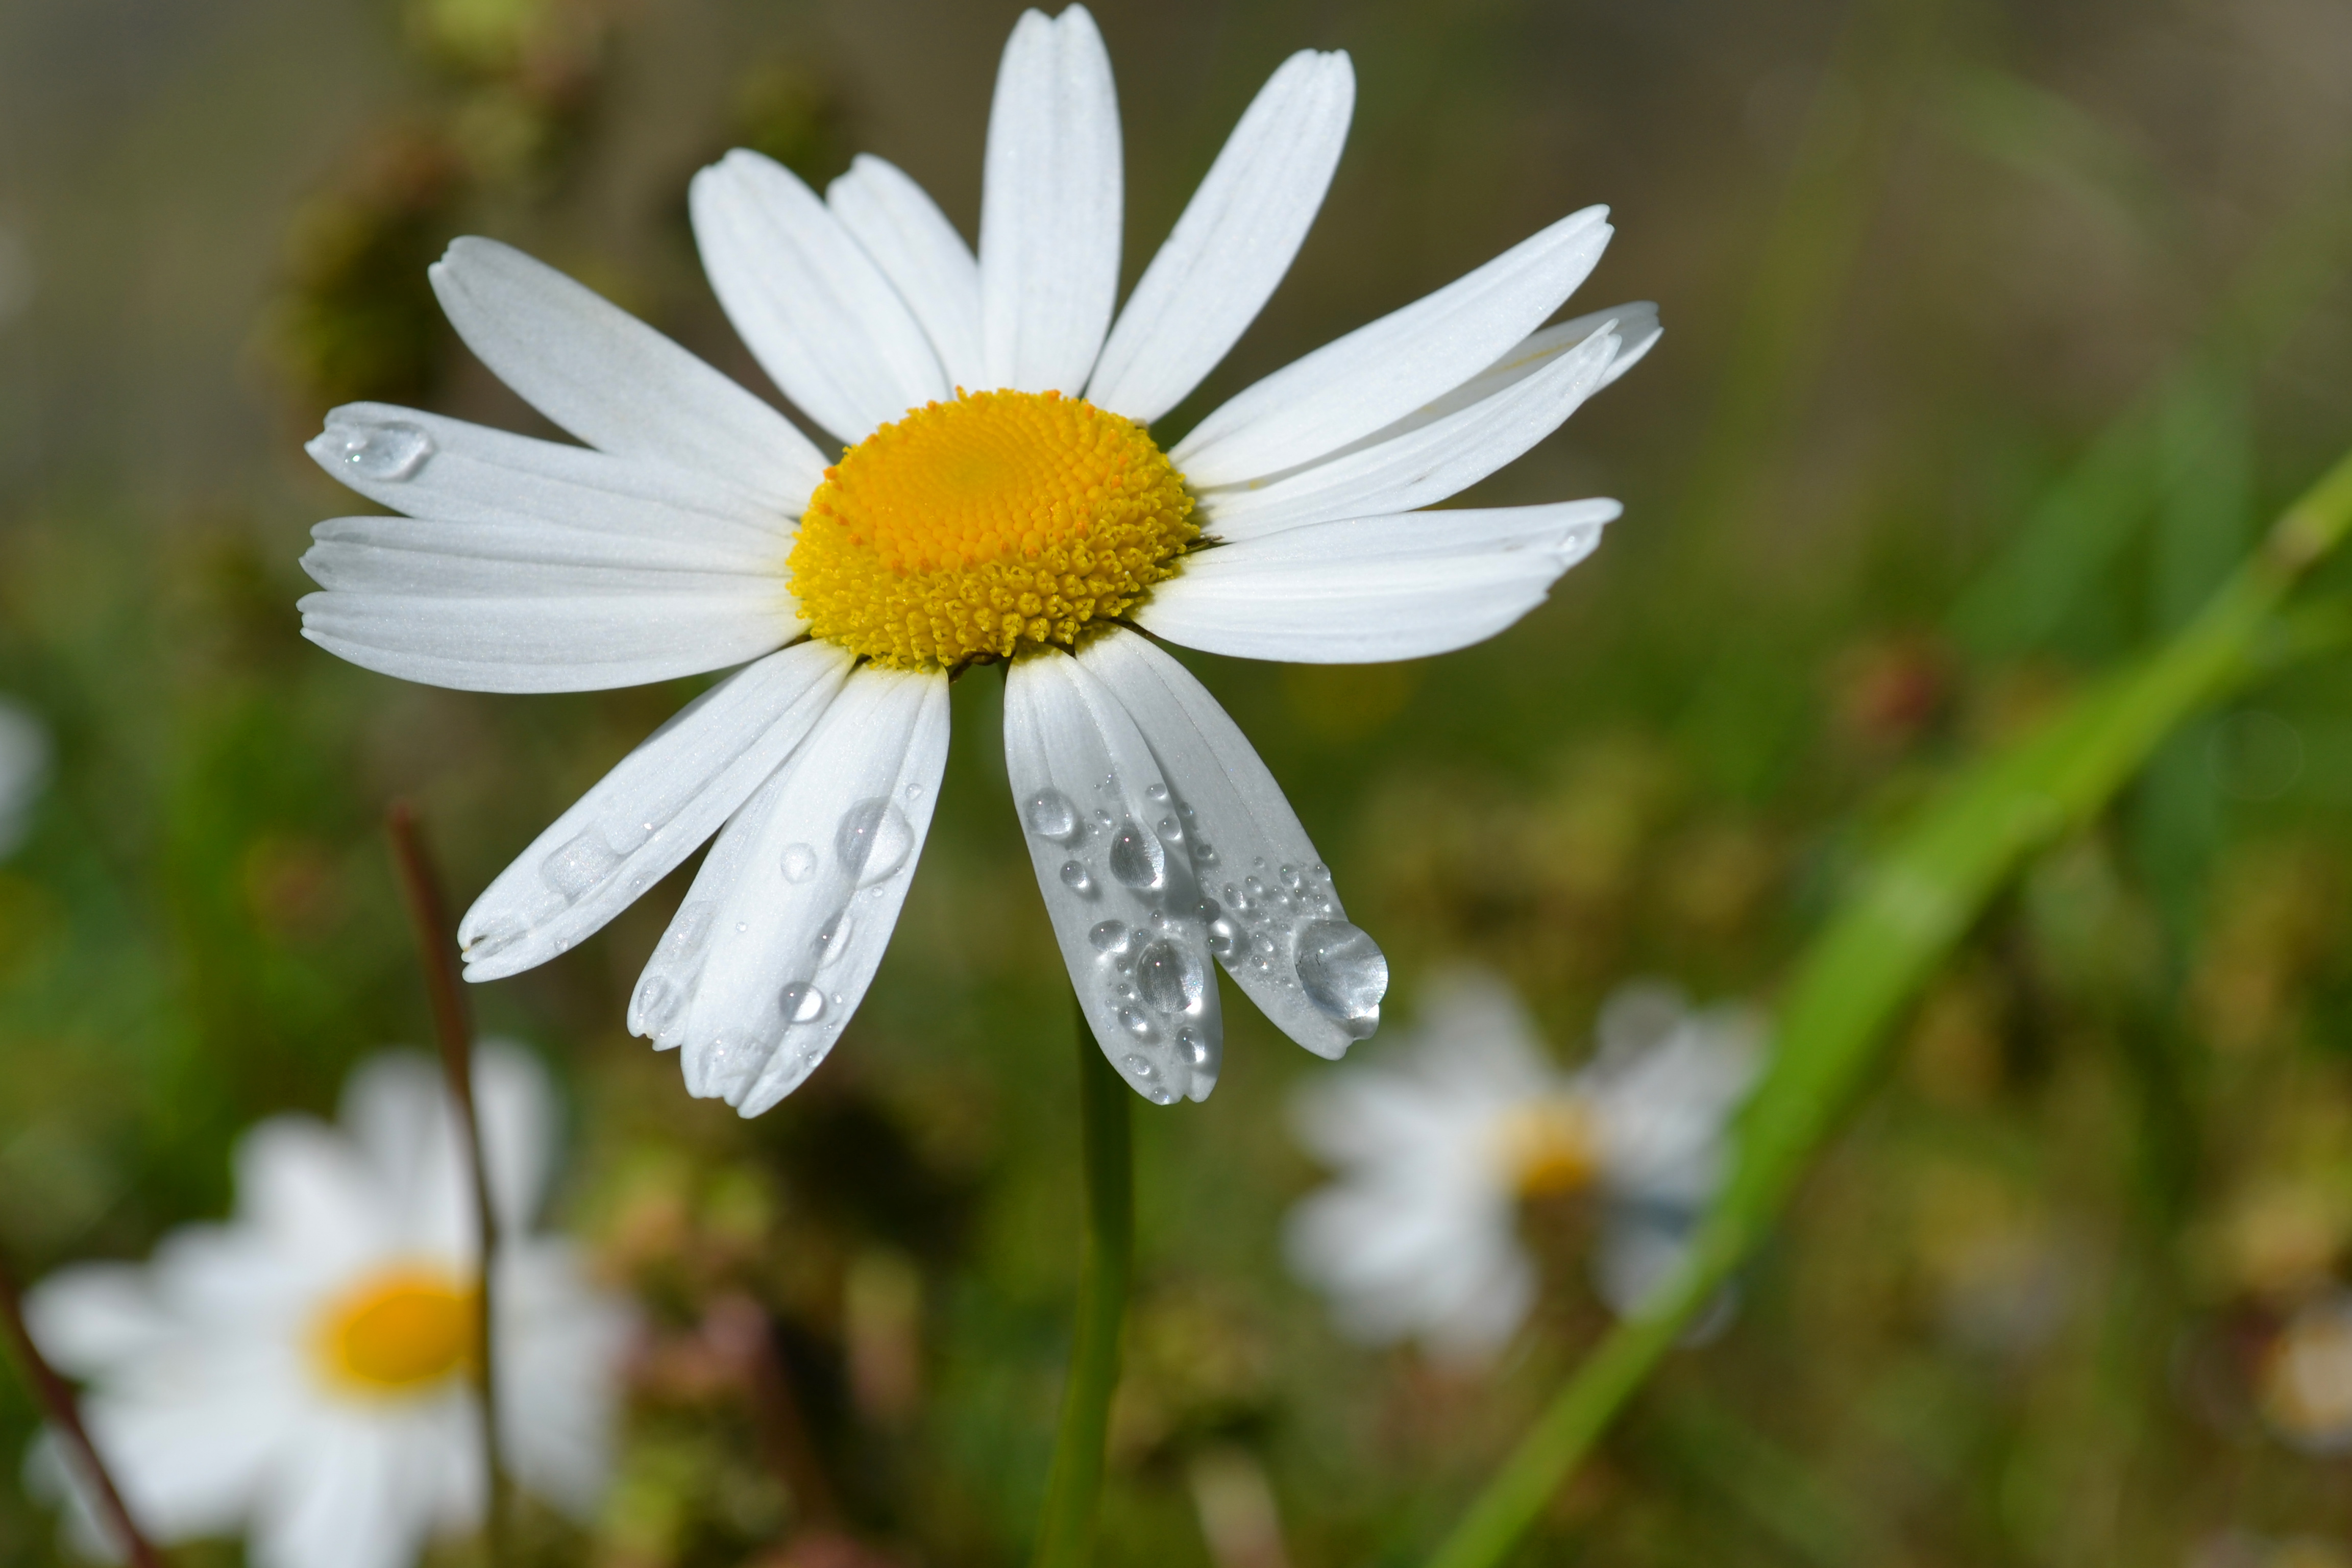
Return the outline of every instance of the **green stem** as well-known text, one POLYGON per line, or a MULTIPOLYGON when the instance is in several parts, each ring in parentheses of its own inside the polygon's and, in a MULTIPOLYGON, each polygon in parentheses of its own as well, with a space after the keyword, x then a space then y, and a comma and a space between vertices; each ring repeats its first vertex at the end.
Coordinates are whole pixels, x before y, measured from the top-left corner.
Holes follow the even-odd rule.
POLYGON ((1692 1320, 1770 1231, 1816 1149, 1864 1084, 1892 1026, 2018 868, 2034 853, 2094 820, 2179 724, 2263 669, 2273 637, 2293 630, 2279 614, 2293 585, 2352 531, 2352 457, 2346 457, 2277 521, 2261 549, 2219 588, 2194 620, 2154 655, 2095 686, 2020 742, 1966 771, 1870 867, 1801 957, 1779 1010, 1771 1069, 1742 1119, 1735 1171, 1677 1275, 1643 1314, 1619 1324, 1570 1378, 1431 1560, 1431 1568, 1492 1568, 1505 1559, 1692 1320))
POLYGON ((1076 1015, 1082 1156, 1085 1173, 1086 1229, 1071 1361, 1034 1563, 1035 1568, 1082 1568, 1091 1558, 1104 1467, 1109 1406, 1118 1378, 1122 1321, 1132 1269, 1133 1238, 1132 1168, 1129 1127, 1131 1092, 1101 1053, 1082 1009, 1076 1015))

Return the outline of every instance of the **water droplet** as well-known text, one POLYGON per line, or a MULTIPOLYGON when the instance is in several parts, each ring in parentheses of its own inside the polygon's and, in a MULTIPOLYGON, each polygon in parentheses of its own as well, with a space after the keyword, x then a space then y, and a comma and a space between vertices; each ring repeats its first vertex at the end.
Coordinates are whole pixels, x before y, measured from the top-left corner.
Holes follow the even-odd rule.
POLYGON ((426 430, 411 423, 394 421, 359 426, 342 426, 332 447, 343 468, 365 479, 400 482, 412 477, 434 453, 435 444, 426 430))
POLYGON ((1173 1104, 1177 1097, 1173 1092, 1163 1089, 1156 1089, 1150 1092, 1148 1097, 1153 1104, 1163 1106, 1173 1104))
POLYGON ((1248 943, 1246 936, 1234 921, 1221 912, 1206 922, 1207 946, 1212 955, 1221 960, 1229 959, 1243 952, 1248 943))
POLYGON ((1211 1052, 1208 1043, 1199 1030, 1187 1026, 1178 1030, 1177 1041, 1190 1065, 1195 1068, 1204 1068, 1208 1063, 1211 1052))
POLYGON ((903 786, 902 795, 908 803, 919 802, 925 793, 923 785, 919 783, 909 782, 903 786))
POLYGON ((1166 800, 1169 793, 1164 784, 1156 782, 1147 786, 1146 793, 1149 797, 1155 801, 1166 800))
POLYGON ((1097 827, 1107 828, 1113 825, 1115 819, 1108 810, 1098 808, 1093 812, 1093 819, 1097 827))
POLYGON ((1121 1007, 1118 1014, 1118 1022, 1131 1033, 1140 1037, 1149 1037, 1152 1028, 1150 1019, 1139 1009, 1130 1005, 1121 1007))
POLYGON ((1114 920, 1104 921, 1093 927, 1088 934, 1090 943, 1099 952, 1109 953, 1124 953, 1129 946, 1129 930, 1122 922, 1114 920))
POLYGON ((904 814, 885 797, 876 796, 856 803, 845 813, 834 841, 836 857, 858 887, 887 879, 905 864, 914 847, 914 834, 904 814))
POLYGON ((749 930, 749 921, 739 921, 735 926, 735 930, 738 934, 747 933, 749 930))
POLYGON ((1299 935, 1296 969, 1309 1001, 1353 1038, 1367 1038, 1379 1026, 1379 1006, 1390 978, 1386 958, 1367 933, 1347 921, 1321 921, 1307 927, 1299 935))
POLYGON ((674 961, 691 955, 700 948, 706 939, 717 910, 717 903, 712 900, 704 900, 683 907, 676 917, 662 943, 665 956, 674 961))
POLYGON ((781 869, 787 882, 794 884, 805 883, 815 876, 819 864, 819 857, 814 847, 804 842, 797 842, 785 847, 781 857, 781 869))
POLYGON ((547 885, 572 903, 599 886, 622 862, 623 858, 614 850, 594 827, 590 827, 551 852, 541 863, 541 875, 547 885))
POLYGON ((780 995, 780 1007, 787 1020, 793 1024, 814 1023, 824 1013, 826 1002, 824 994, 813 983, 797 981, 784 986, 780 995))
POLYGON ((1156 825, 1156 830, 1161 838, 1171 842, 1180 841, 1182 836, 1181 826, 1173 816, 1163 816, 1156 825))
POLYGON ((1129 1054, 1125 1059, 1125 1065, 1136 1077, 1149 1080, 1155 1076, 1155 1070, 1150 1062, 1139 1055, 1129 1054))
POLYGON ((648 1031, 657 1035, 674 1022, 685 999, 682 988, 670 977, 654 974, 641 984, 637 996, 637 1008, 640 1019, 648 1031))
POLYGON ((463 956, 469 961, 478 961, 493 957, 511 947, 528 933, 528 925, 519 917, 504 916, 488 922, 463 949, 463 956))
POLYGON ((1193 843, 1193 858, 1197 865, 1203 867, 1213 867, 1219 863, 1219 855, 1208 841, 1196 838, 1193 843))
POLYGON ((1166 851, 1157 839, 1143 831, 1131 818, 1122 822, 1113 834, 1108 853, 1110 873, 1128 888, 1156 889, 1163 879, 1166 851))
POLYGON ((1056 842, 1066 842, 1077 826, 1077 812, 1072 802, 1056 789, 1045 788, 1032 795, 1024 806, 1024 816, 1031 832, 1056 842))
POLYGON ((1302 884, 1303 878, 1297 867, 1285 864, 1279 868, 1279 878, 1284 886, 1293 889, 1298 889, 1302 884))
POLYGON ((854 926, 854 919, 846 909, 834 914, 822 928, 814 940, 813 945, 816 952, 820 967, 831 964, 838 959, 845 949, 854 926))
POLYGON ((1087 893, 1093 885, 1085 867, 1076 859, 1066 862, 1060 868, 1059 877, 1064 885, 1081 894, 1087 893))
POLYGON ((1196 1013, 1200 1010, 1206 979, 1199 962, 1190 952, 1173 942, 1162 940, 1148 944, 1138 956, 1137 981, 1143 1001, 1163 1014, 1196 1013))

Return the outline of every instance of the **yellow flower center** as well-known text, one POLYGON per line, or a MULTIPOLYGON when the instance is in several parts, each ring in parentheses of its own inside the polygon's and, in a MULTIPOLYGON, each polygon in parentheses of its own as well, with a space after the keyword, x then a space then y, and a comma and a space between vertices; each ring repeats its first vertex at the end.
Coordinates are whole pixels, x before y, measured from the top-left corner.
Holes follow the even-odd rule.
POLYGON ((1176 571, 1176 559, 1199 532, 1181 479, 1139 424, 1058 394, 992 391, 927 405, 875 431, 830 468, 810 501, 789 559, 790 585, 814 634, 882 664, 907 668, 953 668, 973 658, 1054 646, 1075 649, 1092 625, 1121 614, 1176 571))
POLYGON ((423 1392, 467 1367, 474 1357, 477 1335, 478 1300, 470 1285, 428 1266, 398 1268, 372 1278, 330 1304, 320 1319, 313 1349, 330 1383, 349 1390, 379 1395, 423 1392))
POLYGON ((1589 1184, 1598 1169, 1598 1138, 1592 1112, 1581 1099, 1561 1096, 1521 1105, 1506 1113, 1497 1129, 1497 1151, 1511 1188, 1523 1198, 1540 1198, 1578 1191, 1589 1184))

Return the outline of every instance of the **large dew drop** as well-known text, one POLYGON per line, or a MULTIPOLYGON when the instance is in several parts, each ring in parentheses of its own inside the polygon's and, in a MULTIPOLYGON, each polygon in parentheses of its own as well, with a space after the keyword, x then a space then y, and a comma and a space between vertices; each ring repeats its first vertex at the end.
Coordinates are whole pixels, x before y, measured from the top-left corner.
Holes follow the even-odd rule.
POLYGON ((854 926, 854 918, 846 909, 835 913, 813 940, 820 968, 829 965, 838 959, 845 949, 854 926))
POLYGON ((345 470, 362 479, 399 482, 412 477, 432 455, 436 447, 429 434, 418 426, 402 421, 361 426, 346 426, 335 433, 332 451, 345 470))
POLYGON ((837 858, 857 886, 866 886, 885 879, 903 867, 914 847, 914 833, 904 813, 886 796, 874 796, 856 803, 845 813, 835 837, 835 848, 837 858))
POLYGON ((1298 935, 1296 968, 1304 991, 1313 1005, 1355 1039, 1369 1037, 1379 1026, 1379 1006, 1390 978, 1386 958, 1367 932, 1344 921, 1329 920, 1308 924, 1298 935))
POLYGON ((597 829, 592 826, 563 844, 542 861, 541 871, 543 881, 569 902, 577 900, 603 882, 624 859, 605 841, 597 829))
POLYGON ((1039 836, 1058 843, 1068 841, 1079 825, 1076 808, 1067 796, 1049 786, 1033 795, 1024 806, 1024 816, 1030 830, 1039 836))
POLYGON ((1201 1009, 1206 977, 1199 961, 1185 948, 1163 939, 1145 945, 1136 961, 1136 984, 1144 1001, 1159 1012, 1171 1015, 1197 1013, 1201 1009))
POLYGON ((824 1013, 826 999, 822 991, 812 983, 797 981, 789 984, 783 987, 779 998, 780 1007, 785 1018, 792 1024, 805 1024, 816 1021, 824 1013))
POLYGON ((1148 889, 1159 887, 1165 873, 1165 849, 1159 840, 1130 818, 1121 822, 1112 835, 1108 858, 1109 871, 1120 882, 1132 889, 1148 889))

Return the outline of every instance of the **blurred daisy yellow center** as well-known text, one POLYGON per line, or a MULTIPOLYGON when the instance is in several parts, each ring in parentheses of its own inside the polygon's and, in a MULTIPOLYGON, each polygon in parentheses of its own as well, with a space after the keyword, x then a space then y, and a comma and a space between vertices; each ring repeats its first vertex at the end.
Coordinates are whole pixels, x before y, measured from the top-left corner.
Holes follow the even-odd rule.
POLYGON ((417 1392, 467 1368, 474 1354, 478 1305, 471 1287, 456 1278, 426 1268, 404 1268, 379 1275, 331 1303, 321 1318, 315 1346, 329 1380, 342 1387, 381 1394, 417 1392))
POLYGON ((791 588, 814 633, 882 664, 906 668, 952 668, 978 657, 1079 644, 1090 625, 1120 615, 1177 570, 1177 558, 1199 533, 1183 480, 1138 423, 1060 394, 988 391, 929 404, 875 431, 830 468, 810 501, 789 560, 791 588))
POLYGON ((1498 1151, 1512 1189, 1523 1198, 1540 1198, 1580 1190, 1594 1178, 1599 1157, 1595 1122, 1591 1110, 1580 1100, 1559 1096, 1517 1108, 1505 1114, 1498 1130, 1498 1151))

